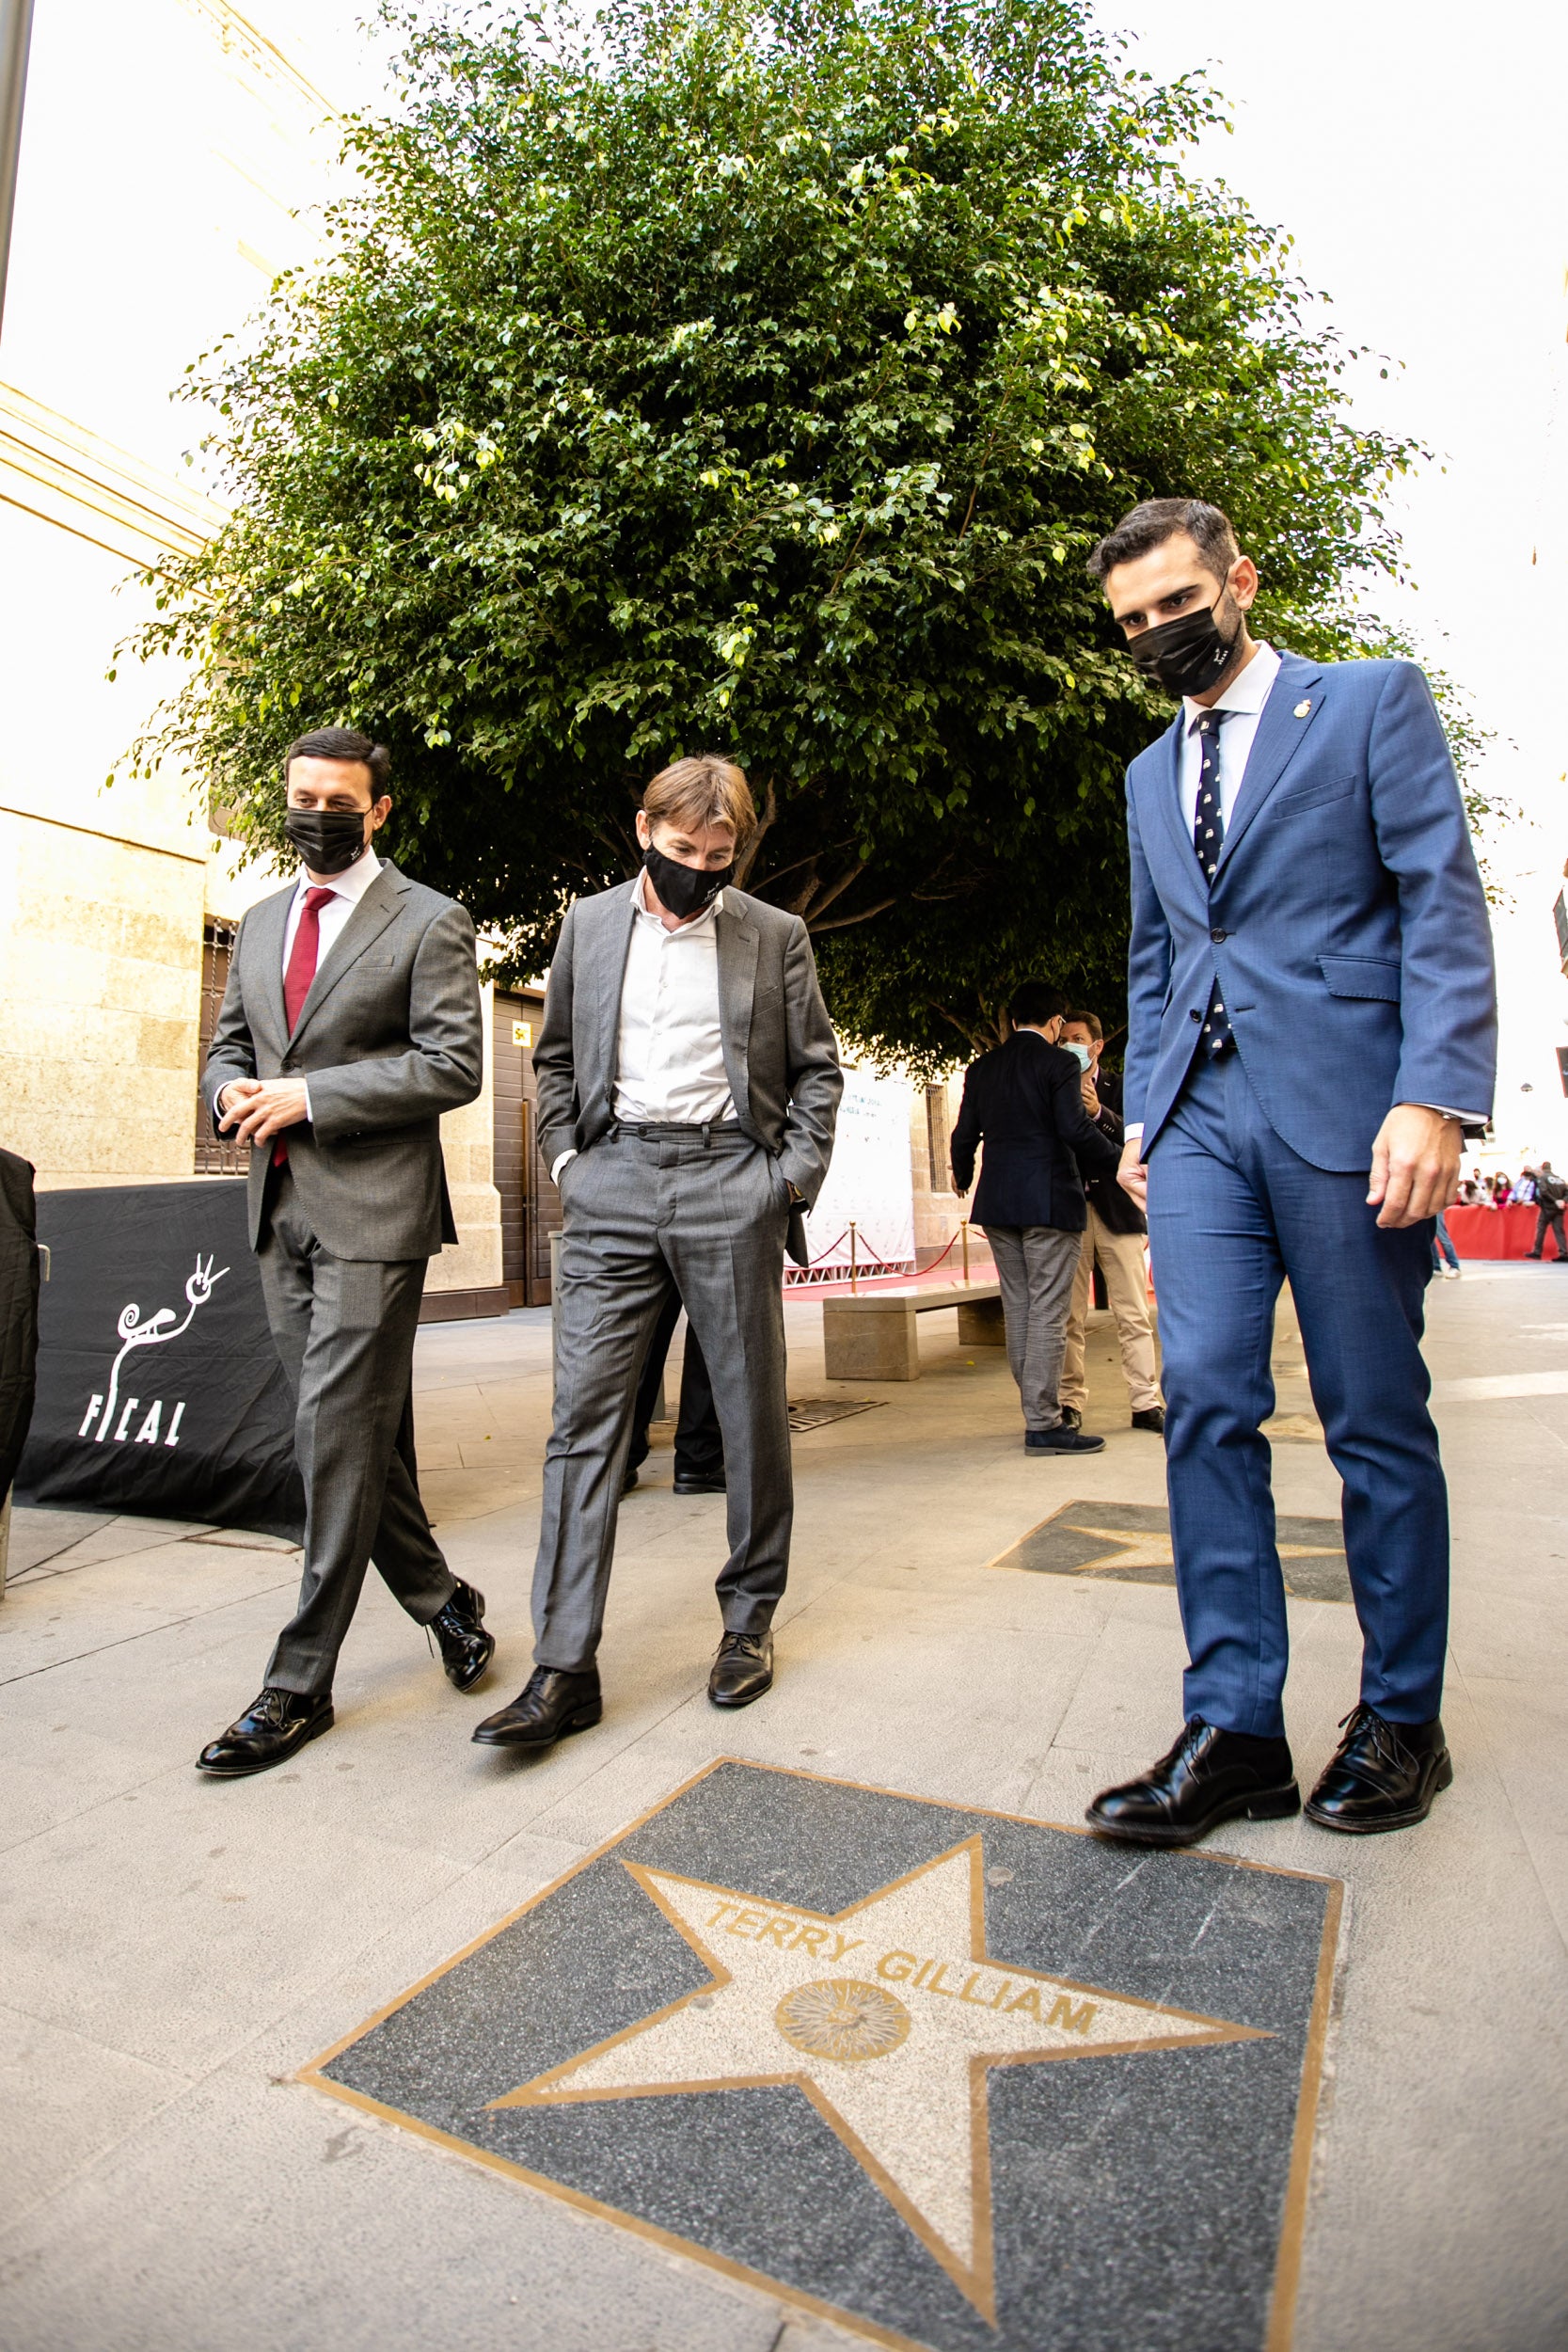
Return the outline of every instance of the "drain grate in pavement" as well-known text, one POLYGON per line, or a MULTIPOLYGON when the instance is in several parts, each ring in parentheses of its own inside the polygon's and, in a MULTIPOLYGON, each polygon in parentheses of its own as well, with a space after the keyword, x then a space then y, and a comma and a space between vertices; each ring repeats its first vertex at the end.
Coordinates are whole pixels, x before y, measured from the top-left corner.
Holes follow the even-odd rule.
MULTIPOLYGON (((1090 1576, 1174 1586, 1176 1579, 1167 1509, 1162 1506, 1101 1502, 1069 1502, 987 1565, 1062 1575, 1090 1576)), ((1340 1523, 1335 1519, 1281 1516, 1276 1520, 1276 1536, 1287 1592, 1297 1598, 1347 1603, 1352 1597, 1340 1523)))
MULTIPOLYGON (((788 1421, 792 1435, 799 1435, 876 1408, 887 1403, 885 1399, 808 1398, 792 1401, 788 1406, 788 1421)), ((656 1451, 673 1447, 677 1424, 673 1418, 650 1423, 648 1435, 651 1448, 656 1451)))
POLYGON ((880 1406, 886 1403, 884 1399, 855 1400, 851 1399, 808 1397, 793 1401, 788 1406, 789 1426, 793 1434, 801 1434, 880 1406))
POLYGON ((880 2344, 944 2352, 1122 2352, 1161 2344, 1262 2352, 1289 2336, 1342 1891, 1338 1882, 1212 1853, 1129 1855, 1077 1830, 721 1757, 303 2072, 318 2089, 880 2344))

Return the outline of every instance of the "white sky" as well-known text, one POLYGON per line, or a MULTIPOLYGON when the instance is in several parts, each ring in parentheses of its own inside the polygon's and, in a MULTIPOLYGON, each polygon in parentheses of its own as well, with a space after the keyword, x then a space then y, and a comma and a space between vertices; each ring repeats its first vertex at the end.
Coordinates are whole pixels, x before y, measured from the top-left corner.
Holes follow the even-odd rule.
POLYGON ((1505 1021, 1497 1106, 1498 1157, 1513 1168, 1528 1146, 1568 1164, 1568 1107, 1560 1092, 1553 1048, 1568 1044, 1568 983, 1560 976, 1551 911, 1568 852, 1568 725, 1562 616, 1568 582, 1568 8, 1529 0, 1487 11, 1451 0, 1316 0, 1312 9, 1237 8, 1232 0, 1097 0, 1102 24, 1136 35, 1134 60, 1162 79, 1204 65, 1231 103, 1234 135, 1215 137, 1191 160, 1207 174, 1225 177, 1261 217, 1291 231, 1303 278, 1333 298, 1335 320, 1349 342, 1370 344, 1405 363, 1385 385, 1372 368, 1357 377, 1357 413, 1420 438, 1442 461, 1402 490, 1402 522, 1418 595, 1379 594, 1378 607, 1414 628, 1425 652, 1466 688, 1480 723, 1497 735, 1486 779, 1528 814, 1494 845, 1491 863, 1515 901, 1496 922, 1505 1021))

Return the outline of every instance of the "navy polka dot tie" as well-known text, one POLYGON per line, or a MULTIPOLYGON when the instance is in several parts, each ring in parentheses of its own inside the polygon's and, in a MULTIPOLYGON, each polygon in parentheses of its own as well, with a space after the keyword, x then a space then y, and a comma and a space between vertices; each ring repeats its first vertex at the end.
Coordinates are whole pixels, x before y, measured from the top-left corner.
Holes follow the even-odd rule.
MULTIPOLYGON (((1224 818, 1221 788, 1219 730, 1228 712, 1206 708, 1193 722, 1191 731, 1199 738, 1201 758, 1194 830, 1194 848, 1212 888, 1224 843, 1224 818)), ((1234 1042, 1217 976, 1202 1028, 1202 1049, 1213 1058, 1225 1053, 1234 1042)))

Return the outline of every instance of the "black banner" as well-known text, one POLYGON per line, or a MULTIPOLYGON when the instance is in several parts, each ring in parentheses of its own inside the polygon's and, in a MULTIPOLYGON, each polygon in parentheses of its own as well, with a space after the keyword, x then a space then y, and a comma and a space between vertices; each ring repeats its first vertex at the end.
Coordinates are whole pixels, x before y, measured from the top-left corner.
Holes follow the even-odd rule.
POLYGON ((40 1192, 37 1233, 52 1251, 51 1279, 42 1287, 36 1402, 29 1438, 16 1475, 16 1501, 124 1511, 281 1534, 300 1540, 305 1505, 293 1446, 293 1405, 268 1328, 257 1263, 247 1245, 244 1180, 40 1192))

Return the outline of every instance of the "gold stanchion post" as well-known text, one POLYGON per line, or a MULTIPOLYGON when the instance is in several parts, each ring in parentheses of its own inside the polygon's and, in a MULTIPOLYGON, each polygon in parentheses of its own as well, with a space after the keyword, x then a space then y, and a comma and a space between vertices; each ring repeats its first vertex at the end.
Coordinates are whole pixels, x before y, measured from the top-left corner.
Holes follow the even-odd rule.
POLYGON ((967 1285, 970 1280, 969 1255, 969 1221, 966 1217, 960 1221, 962 1275, 963 1282, 967 1285))
POLYGON ((855 1220, 850 1219, 848 1229, 850 1250, 850 1279, 852 1294, 856 1292, 857 1286, 857 1229, 855 1220))

